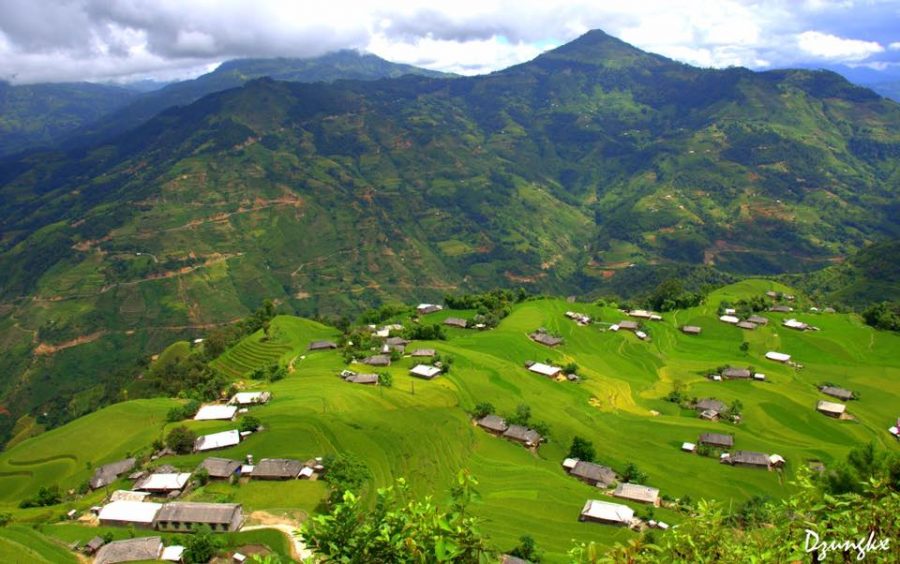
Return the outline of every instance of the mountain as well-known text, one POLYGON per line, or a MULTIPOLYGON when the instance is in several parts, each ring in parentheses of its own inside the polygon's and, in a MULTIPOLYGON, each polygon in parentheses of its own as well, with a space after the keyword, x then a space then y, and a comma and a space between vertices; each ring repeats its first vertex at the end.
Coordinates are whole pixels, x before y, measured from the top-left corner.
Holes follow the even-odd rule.
POLYGON ((793 70, 757 73, 744 69, 704 70, 643 52, 597 30, 534 60, 487 76, 448 79, 414 76, 380 80, 306 84, 259 79, 167 111, 108 142, 67 151, 27 155, 0 165, 0 338, 9 352, 0 359, 1 385, 8 409, 19 415, 40 407, 63 419, 115 397, 122 384, 140 371, 133 360, 171 341, 244 316, 268 297, 283 311, 338 316, 389 301, 435 300, 447 292, 522 285, 536 292, 588 293, 622 277, 641 287, 641 269, 677 266, 714 268, 738 275, 808 271, 832 264, 874 241, 897 236, 900 136, 900 106, 829 72, 793 70))
POLYGON ((838 73, 854 83, 871 89, 883 96, 890 98, 895 101, 900 101, 900 68, 893 66, 888 66, 882 70, 878 70, 863 66, 832 65, 824 68, 838 73))
POLYGON ((117 86, 82 83, 15 85, 0 81, 0 157, 35 147, 47 145, 110 112, 125 105, 137 97, 137 93, 129 89, 117 86))
POLYGON ((142 124, 167 108, 189 104, 208 94, 241 86, 251 80, 266 77, 282 81, 299 82, 332 82, 338 80, 371 80, 397 77, 409 74, 436 77, 450 76, 439 72, 387 61, 375 55, 360 53, 354 50, 342 50, 312 58, 282 58, 242 59, 227 61, 211 72, 192 80, 177 82, 146 94, 127 106, 82 130, 69 139, 69 143, 81 146, 102 141, 142 124))
POLYGON ((240 86, 251 80, 266 76, 280 80, 300 82, 330 82, 343 79, 370 80, 413 74, 425 76, 449 76, 442 73, 403 64, 389 62, 374 55, 344 50, 310 58, 239 59, 225 62, 215 70, 192 80, 165 84, 154 81, 141 81, 119 86, 86 83, 13 86, 0 81, 0 157, 36 147, 49 146, 65 141, 69 146, 89 146, 140 125, 169 107, 188 104, 208 94, 240 86))

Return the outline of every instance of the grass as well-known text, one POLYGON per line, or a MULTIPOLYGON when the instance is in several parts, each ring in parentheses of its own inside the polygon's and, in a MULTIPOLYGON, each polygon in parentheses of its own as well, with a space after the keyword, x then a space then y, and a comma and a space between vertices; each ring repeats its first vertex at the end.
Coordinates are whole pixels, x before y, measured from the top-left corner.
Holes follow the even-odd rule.
MULTIPOLYGON (((620 471, 631 461, 648 475, 647 484, 674 498, 712 498, 738 503, 756 494, 779 498, 791 493, 791 476, 811 458, 833 463, 854 447, 873 440, 882 448, 898 448, 886 430, 896 416, 894 399, 900 394, 900 336, 871 330, 852 315, 793 313, 822 331, 801 333, 781 328, 782 315, 766 313, 770 325, 749 333, 717 321, 718 303, 784 288, 768 281, 747 281, 715 291, 700 307, 665 314, 665 321, 647 323, 648 343, 627 332, 609 332, 607 327, 625 317, 619 310, 593 304, 573 304, 557 299, 536 299, 517 305, 497 329, 484 332, 450 330, 448 341, 416 342, 410 348, 433 348, 454 359, 450 373, 428 382, 407 375, 414 359, 404 358, 387 369, 393 375, 393 388, 354 386, 335 376, 344 366, 339 351, 304 353, 309 340, 334 337, 333 330, 307 320, 278 316, 269 344, 254 334, 215 362, 239 370, 238 358, 263 362, 294 360, 294 371, 284 380, 263 386, 274 393, 271 403, 252 409, 267 429, 217 456, 291 457, 304 459, 336 452, 351 452, 364 461, 372 477, 368 494, 402 476, 408 479, 414 493, 445 503, 456 472, 467 468, 478 478, 481 497, 472 510, 485 519, 483 528, 498 549, 509 550, 523 533, 533 536, 549 562, 562 561, 573 539, 607 545, 632 539, 632 531, 576 521, 583 501, 603 494, 567 476, 559 465, 575 435, 593 440, 600 462, 620 471), (550 424, 550 439, 536 454, 474 428, 466 411, 487 398, 501 414, 511 414, 519 403, 530 404, 534 419, 550 424), (782 454, 788 461, 783 473, 728 467, 713 459, 679 452, 682 441, 694 441, 701 432, 727 432, 735 435, 735 448, 782 454), (740 399, 744 406, 741 426, 703 421, 663 399, 677 382, 684 383, 690 396, 740 399), (862 398, 847 407, 857 421, 834 421, 815 412, 816 385, 826 380, 859 392, 862 398), (525 360, 578 363, 583 380, 580 384, 553 382, 524 370, 525 360), (705 372, 722 364, 751 365, 768 376, 766 382, 711 382, 705 372), (531 342, 526 335, 540 326, 565 338, 563 345, 553 350, 531 342), (800 371, 763 359, 767 350, 787 351, 806 367, 800 371), (562 315, 567 310, 583 311, 602 323, 581 328, 562 315), (704 327, 701 336, 687 336, 677 329, 685 323, 704 327), (282 347, 284 351, 255 357, 264 344, 282 347), (744 340, 750 344, 747 353, 739 349, 744 340)), ((25 442, 0 457, 1 471, 28 470, 34 475, 0 478, 2 494, 9 504, 51 474, 42 465, 62 469, 62 485, 73 486, 87 475, 82 461, 59 457, 90 442, 104 421, 135 416, 135 402, 111 408, 25 442), (28 467, 10 463, 30 459, 28 467)), ((194 491, 192 499, 242 502, 246 509, 302 518, 316 510, 327 491, 323 482, 253 482, 238 486, 216 483, 194 491)), ((118 456, 155 438, 160 424, 155 427, 126 430, 107 447, 118 456)), ((233 422, 186 422, 201 433, 233 428, 233 422)), ((174 457, 169 462, 186 469, 194 468, 202 455, 174 457)), ((655 517, 674 524, 682 518, 666 509, 656 509, 655 517)), ((147 403, 162 418, 170 402, 147 403)), ((465 313, 447 311, 427 318, 427 322, 465 313)), ((38 514, 17 513, 17 518, 38 519, 50 510, 38 514)), ((647 508, 632 504, 640 514, 647 508)))
POLYGON ((53 564, 78 563, 78 558, 59 542, 55 542, 36 531, 26 527, 14 525, 0 528, 0 561, 9 564, 40 564, 44 563, 53 564))

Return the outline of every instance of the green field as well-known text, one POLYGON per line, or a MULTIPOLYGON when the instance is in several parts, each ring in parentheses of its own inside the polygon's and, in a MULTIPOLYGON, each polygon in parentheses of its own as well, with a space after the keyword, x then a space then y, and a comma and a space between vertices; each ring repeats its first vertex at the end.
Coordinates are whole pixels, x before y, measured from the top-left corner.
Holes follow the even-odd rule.
MULTIPOLYGON (((851 448, 874 440, 880 448, 899 448, 886 430, 897 416, 895 399, 900 395, 900 335, 872 330, 853 315, 794 313, 822 331, 801 333, 781 328, 782 314, 766 313, 770 324, 750 333, 717 321, 718 302, 757 295, 769 289, 786 289, 768 281, 746 281, 713 292, 703 306, 665 314, 663 322, 647 322, 650 341, 643 342, 627 331, 611 332, 606 328, 624 317, 616 308, 539 298, 517 305, 496 329, 484 332, 451 331, 449 341, 417 342, 410 348, 433 347, 453 360, 451 372, 432 381, 415 380, 406 374, 414 359, 405 358, 392 364, 393 388, 356 386, 335 376, 344 366, 339 351, 304 354, 309 340, 336 336, 336 331, 307 320, 278 317, 271 342, 261 343, 260 334, 252 335, 214 362, 244 374, 258 363, 294 360, 294 371, 285 379, 264 387, 274 393, 269 405, 253 408, 267 429, 216 455, 308 458, 335 452, 352 452, 365 462, 377 487, 406 476, 417 495, 431 494, 443 504, 458 469, 469 469, 479 481, 480 500, 474 505, 494 546, 508 551, 523 533, 534 537, 549 563, 561 560, 574 539, 608 545, 635 537, 630 530, 577 522, 584 500, 600 496, 596 490, 567 476, 559 466, 574 435, 590 438, 597 449, 599 461, 620 471, 633 461, 666 496, 740 501, 757 494, 779 498, 791 493, 790 478, 810 459, 829 464, 844 457, 851 448), (512 413, 520 402, 530 404, 534 419, 550 424, 550 438, 536 454, 474 428, 466 411, 484 399, 491 401, 502 415, 512 413), (680 452, 682 441, 695 441, 701 432, 734 433, 735 448, 781 454, 788 461, 783 473, 730 467, 710 458, 680 452), (692 396, 743 402, 743 423, 703 422, 696 415, 662 399, 679 380, 692 396), (859 392, 860 399, 847 404, 856 421, 836 421, 814 412, 815 402, 824 398, 814 386, 825 381, 859 392), (551 381, 523 369, 524 361, 578 362, 583 379, 579 384, 551 381), (706 372, 724 364, 751 366, 767 375, 767 382, 709 381, 706 372), (531 342, 526 335, 540 326, 565 338, 565 344, 552 350, 531 342), (768 350, 787 352, 805 367, 801 371, 764 359, 768 350), (591 314, 599 323, 581 328, 562 315, 569 309, 591 314), (677 329, 685 323, 703 327, 701 336, 686 336, 677 329), (254 357, 264 343, 273 347, 273 353, 254 357), (739 349, 744 339, 750 344, 746 353, 739 349)), ((146 445, 158 436, 170 399, 120 404, 26 441, 0 456, 0 502, 11 505, 44 482, 73 487, 88 476, 84 460, 102 462, 146 445)), ((195 499, 243 502, 247 512, 262 511, 302 518, 315 510, 326 492, 325 483, 300 481, 287 483, 211 484, 190 494, 195 499)), ((233 427, 229 422, 187 422, 198 431, 211 432, 233 427)), ((190 470, 204 457, 194 455, 171 458, 170 462, 190 470)), ((675 524, 682 518, 668 509, 655 509, 655 517, 675 524)), ((29 511, 58 515, 59 508, 29 511)), ((16 512, 23 519, 37 514, 16 512)))

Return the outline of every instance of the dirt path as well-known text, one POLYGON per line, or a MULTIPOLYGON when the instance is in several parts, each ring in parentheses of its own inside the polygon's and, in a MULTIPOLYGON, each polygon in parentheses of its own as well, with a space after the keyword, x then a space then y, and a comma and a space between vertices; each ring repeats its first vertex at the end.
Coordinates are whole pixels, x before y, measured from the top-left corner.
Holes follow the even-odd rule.
POLYGON ((34 354, 44 356, 52 355, 61 350, 92 342, 95 341, 106 334, 106 331, 97 331, 97 332, 82 336, 76 338, 56 345, 51 345, 47 343, 40 343, 34 350, 34 354))
POLYGON ((277 529, 287 536, 291 547, 292 558, 301 562, 312 557, 313 553, 306 546, 300 537, 294 533, 301 527, 301 523, 286 517, 282 517, 261 511, 256 511, 250 514, 251 519, 261 524, 245 526, 240 530, 277 529))

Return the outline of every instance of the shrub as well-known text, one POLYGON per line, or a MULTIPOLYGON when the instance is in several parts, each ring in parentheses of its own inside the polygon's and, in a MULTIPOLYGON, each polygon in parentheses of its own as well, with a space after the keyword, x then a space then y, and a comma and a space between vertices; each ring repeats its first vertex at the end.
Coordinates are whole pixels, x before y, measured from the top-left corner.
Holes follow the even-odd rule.
POLYGON ((194 443, 197 437, 196 433, 182 424, 172 429, 168 434, 166 438, 166 444, 170 449, 179 454, 187 454, 192 452, 194 443))
POLYGON ((593 462, 596 455, 594 447, 591 441, 578 436, 574 436, 567 456, 570 458, 575 458, 589 462, 593 462))
POLYGON ((241 418, 239 425, 239 429, 241 432, 245 432, 249 431, 252 432, 257 430, 261 425, 261 422, 258 417, 251 415, 246 415, 241 418))
POLYGON ((494 413, 495 409, 493 405, 489 402, 480 402, 474 407, 473 415, 476 419, 480 419, 490 414, 494 413))

